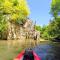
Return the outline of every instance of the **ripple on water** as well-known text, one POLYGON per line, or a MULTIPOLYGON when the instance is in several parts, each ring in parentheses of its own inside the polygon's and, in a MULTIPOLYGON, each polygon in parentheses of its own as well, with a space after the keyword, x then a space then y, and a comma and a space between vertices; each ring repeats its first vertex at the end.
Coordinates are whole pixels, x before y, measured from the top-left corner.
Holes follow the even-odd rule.
MULTIPOLYGON (((60 51, 58 47, 58 50, 57 47, 54 46, 49 44, 45 44, 43 45, 44 44, 37 46, 34 48, 33 49, 37 54, 40 58, 41 57, 42 60, 60 60, 60 58, 58 56, 58 51, 60 51), (57 55, 56 56, 56 54, 57 54, 57 55)), ((59 52, 59 54, 60 54, 60 53, 59 52)))

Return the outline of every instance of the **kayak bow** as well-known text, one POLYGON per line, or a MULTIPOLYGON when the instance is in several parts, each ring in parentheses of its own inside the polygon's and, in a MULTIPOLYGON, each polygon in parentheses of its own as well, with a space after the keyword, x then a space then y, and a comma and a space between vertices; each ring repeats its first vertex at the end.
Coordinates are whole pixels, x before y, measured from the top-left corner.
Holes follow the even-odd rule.
MULTIPOLYGON (((22 51, 22 52, 18 54, 16 58, 13 60, 23 60, 23 58, 25 51, 22 51)), ((34 60, 41 60, 41 59, 33 50, 34 60)))

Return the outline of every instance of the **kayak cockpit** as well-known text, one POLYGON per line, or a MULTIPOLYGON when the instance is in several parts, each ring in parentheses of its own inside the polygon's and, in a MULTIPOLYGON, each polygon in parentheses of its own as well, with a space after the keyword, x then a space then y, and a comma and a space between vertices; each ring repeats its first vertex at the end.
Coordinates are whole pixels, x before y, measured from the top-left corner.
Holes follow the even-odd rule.
POLYGON ((26 50, 28 51, 23 51, 20 53, 18 55, 14 60, 41 60, 41 59, 35 52, 31 50, 26 50))

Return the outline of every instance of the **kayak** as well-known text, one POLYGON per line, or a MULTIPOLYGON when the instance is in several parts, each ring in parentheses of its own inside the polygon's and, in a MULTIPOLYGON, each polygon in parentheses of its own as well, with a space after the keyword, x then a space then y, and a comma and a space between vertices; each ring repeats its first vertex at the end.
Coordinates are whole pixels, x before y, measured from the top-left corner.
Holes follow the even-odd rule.
MULTIPOLYGON (((25 51, 22 51, 22 52, 18 54, 16 58, 13 60, 23 60, 23 58, 25 51)), ((34 60, 41 60, 41 59, 33 50, 34 60)))

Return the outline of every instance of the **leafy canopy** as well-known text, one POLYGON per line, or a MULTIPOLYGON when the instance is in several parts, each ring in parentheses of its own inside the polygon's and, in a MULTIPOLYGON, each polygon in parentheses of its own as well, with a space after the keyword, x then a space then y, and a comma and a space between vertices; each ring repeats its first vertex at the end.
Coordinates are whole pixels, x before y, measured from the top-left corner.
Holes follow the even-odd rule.
POLYGON ((54 15, 52 16, 56 18, 59 14, 60 16, 60 0, 52 0, 51 5, 51 14, 54 15))
POLYGON ((23 21, 24 23, 25 21, 29 15, 30 13, 30 9, 29 8, 26 0, 0 0, 0 35, 4 33, 4 31, 7 31, 8 24, 7 26, 8 21, 11 21, 19 24, 23 23, 24 25, 23 21))
POLYGON ((21 19, 25 19, 27 16, 28 18, 28 16, 30 13, 29 8, 27 4, 27 1, 25 0, 1 0, 0 3, 1 3, 0 8, 0 10, 3 15, 7 15, 8 16, 9 14, 11 19, 9 19, 15 21, 19 19, 20 20, 21 19))

